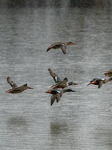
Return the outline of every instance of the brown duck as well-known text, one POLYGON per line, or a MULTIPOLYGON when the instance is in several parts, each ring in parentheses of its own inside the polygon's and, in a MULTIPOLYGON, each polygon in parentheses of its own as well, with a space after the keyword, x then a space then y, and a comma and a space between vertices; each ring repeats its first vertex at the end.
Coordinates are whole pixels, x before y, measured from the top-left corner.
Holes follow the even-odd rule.
POLYGON ((87 85, 87 86, 91 84, 96 85, 98 85, 98 89, 99 88, 104 84, 112 80, 112 78, 107 79, 99 78, 95 78, 91 80, 87 85))
POLYGON ((102 74, 106 75, 104 76, 112 77, 112 69, 108 71, 102 74))
POLYGON ((48 47, 47 50, 48 51, 51 49, 56 49, 61 48, 62 51, 65 55, 66 53, 67 45, 77 45, 72 42, 68 42, 64 43, 60 42, 56 42, 58 43, 55 43, 48 47))
POLYGON ((76 92, 71 89, 52 89, 48 91, 45 92, 48 93, 52 94, 51 99, 51 107, 56 99, 57 102, 59 102, 60 98, 61 98, 63 93, 68 92, 76 92))
POLYGON ((27 86, 27 84, 25 84, 21 86, 18 87, 16 83, 9 78, 11 77, 7 77, 7 81, 10 85, 12 88, 13 89, 9 89, 9 90, 5 92, 8 93, 12 93, 13 94, 20 93, 27 89, 34 89, 32 88, 27 86))
POLYGON ((64 78, 63 81, 59 82, 49 88, 55 89, 60 88, 66 88, 67 86, 74 85, 78 85, 76 83, 72 82, 68 82, 68 79, 66 78, 64 78))

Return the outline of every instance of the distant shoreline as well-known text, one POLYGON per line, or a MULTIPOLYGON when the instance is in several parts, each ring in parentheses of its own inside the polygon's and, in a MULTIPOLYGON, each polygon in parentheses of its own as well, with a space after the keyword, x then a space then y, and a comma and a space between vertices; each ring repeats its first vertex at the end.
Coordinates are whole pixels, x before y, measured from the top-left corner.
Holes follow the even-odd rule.
POLYGON ((49 6, 53 7, 51 6, 58 7, 63 7, 64 3, 66 6, 66 3, 68 7, 89 7, 96 6, 100 7, 98 6, 102 7, 109 6, 111 7, 112 3, 111 0, 106 1, 106 0, 105 1, 99 0, 85 0, 87 1, 82 0, 78 1, 80 0, 65 0, 67 1, 63 0, 0 0, 0 7, 24 7, 28 6, 29 7, 44 7, 49 6))

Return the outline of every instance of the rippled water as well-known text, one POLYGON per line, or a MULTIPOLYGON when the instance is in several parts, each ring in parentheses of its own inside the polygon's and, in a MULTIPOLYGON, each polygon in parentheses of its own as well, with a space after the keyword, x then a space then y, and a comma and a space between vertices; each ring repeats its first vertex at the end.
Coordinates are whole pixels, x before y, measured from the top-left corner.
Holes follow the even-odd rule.
POLYGON ((102 73, 112 68, 112 41, 111 43, 112 35, 111 33, 112 29, 112 14, 111 9, 91 8, 52 8, 46 7, 48 8, 29 8, 9 9, 1 9, 0 18, 0 30, 1 34, 0 39, 0 67, 1 71, 0 76, 0 122, 0 149, 5 150, 13 149, 16 150, 45 150, 69 149, 82 150, 110 150, 112 143, 112 103, 111 94, 112 83, 110 82, 102 86, 101 89, 97 89, 97 86, 87 86, 87 84, 93 77, 104 77, 102 73), (50 105, 50 95, 44 92, 50 88, 50 86, 54 84, 52 77, 49 75, 48 68, 51 68, 62 79, 67 77, 69 81, 74 81, 78 83, 77 87, 72 85, 72 89, 78 91, 75 93, 64 93, 59 103, 54 103, 52 107, 50 105), (9 76, 19 85, 27 83, 27 84, 35 89, 32 90, 27 90, 19 94, 9 94, 4 92, 10 88, 10 86, 5 79, 9 76), (60 41, 73 41, 77 46, 68 46, 66 55, 63 54, 61 50, 53 50, 46 52, 47 47, 53 43, 60 41))

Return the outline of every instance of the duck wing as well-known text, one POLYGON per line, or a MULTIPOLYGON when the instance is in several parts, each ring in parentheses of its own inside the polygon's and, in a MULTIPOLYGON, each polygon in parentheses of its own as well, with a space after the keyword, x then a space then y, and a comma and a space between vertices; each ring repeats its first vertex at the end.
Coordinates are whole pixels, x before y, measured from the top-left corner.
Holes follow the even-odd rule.
POLYGON ((64 44, 60 46, 63 53, 66 54, 67 44, 65 42, 64 44))
POLYGON ((103 81, 99 81, 99 83, 98 88, 99 88, 103 85, 103 81))
POLYGON ((54 49, 56 49, 61 47, 63 43, 61 42, 56 42, 58 43, 53 43, 52 45, 47 48, 47 52, 48 51, 53 48, 54 49))
POLYGON ((56 97, 54 96, 56 95, 52 94, 51 99, 51 106, 52 106, 54 102, 56 97))
POLYGON ((62 92, 60 93, 56 93, 56 101, 59 102, 59 101, 62 96, 62 92))
POLYGON ((56 83, 61 82, 61 79, 56 75, 58 74, 56 74, 49 68, 48 70, 50 74, 53 78, 55 82, 56 83))
POLYGON ((12 88, 17 88, 18 87, 16 83, 13 81, 12 81, 10 77, 7 77, 7 82, 9 83, 12 88))

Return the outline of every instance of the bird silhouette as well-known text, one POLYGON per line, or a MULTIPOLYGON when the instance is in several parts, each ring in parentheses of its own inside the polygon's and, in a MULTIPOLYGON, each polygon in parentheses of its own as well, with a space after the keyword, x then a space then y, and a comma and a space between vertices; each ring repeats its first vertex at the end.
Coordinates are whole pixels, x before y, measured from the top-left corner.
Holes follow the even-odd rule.
POLYGON ((10 85, 12 88, 13 89, 9 89, 9 90, 5 92, 8 93, 12 93, 13 94, 20 93, 27 89, 34 89, 28 86, 26 85, 28 84, 25 84, 21 86, 18 87, 16 83, 9 78, 11 77, 7 77, 7 81, 10 85))
POLYGON ((56 43, 55 43, 48 47, 47 50, 48 51, 51 49, 56 49, 61 48, 62 51, 65 55, 66 53, 67 45, 77 45, 72 42, 68 42, 64 43, 62 42, 58 42, 56 43))
POLYGON ((56 99, 57 102, 59 102, 60 98, 61 98, 63 93, 68 92, 76 92, 74 90, 70 89, 52 89, 48 91, 45 92, 48 93, 52 94, 51 99, 51 107, 56 99))
POLYGON ((104 84, 112 80, 112 78, 107 79, 99 78, 93 78, 87 85, 87 86, 91 84, 96 85, 98 85, 98 89, 99 88, 104 84))

